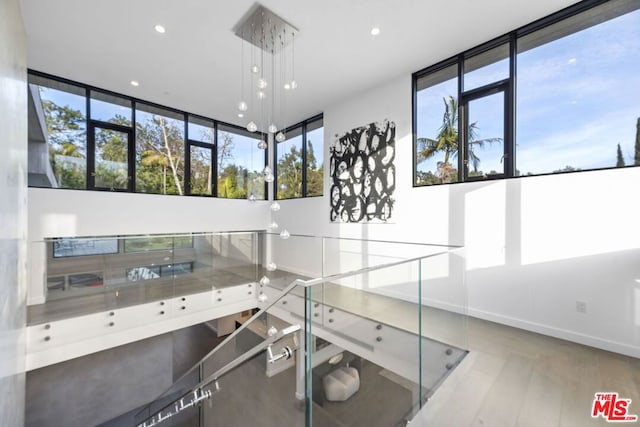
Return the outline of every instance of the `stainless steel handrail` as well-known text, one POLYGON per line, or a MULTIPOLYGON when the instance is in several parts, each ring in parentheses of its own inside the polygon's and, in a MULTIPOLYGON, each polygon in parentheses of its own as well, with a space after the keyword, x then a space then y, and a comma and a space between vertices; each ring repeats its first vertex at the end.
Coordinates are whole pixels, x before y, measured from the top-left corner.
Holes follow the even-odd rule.
MULTIPOLYGON (((136 424, 136 427, 152 427, 191 407, 193 407, 206 399, 210 399, 213 394, 210 390, 203 389, 212 383, 216 384, 214 389, 218 392, 219 388, 217 381, 241 365, 257 356, 262 352, 271 348, 271 346, 283 338, 287 336, 295 333, 301 329, 301 325, 291 325, 266 338, 266 339, 219 369, 193 387, 179 398, 172 401, 140 423, 136 424)), ((292 350, 286 347, 287 358, 292 355, 292 350)), ((276 356, 274 359, 283 357, 276 356)))

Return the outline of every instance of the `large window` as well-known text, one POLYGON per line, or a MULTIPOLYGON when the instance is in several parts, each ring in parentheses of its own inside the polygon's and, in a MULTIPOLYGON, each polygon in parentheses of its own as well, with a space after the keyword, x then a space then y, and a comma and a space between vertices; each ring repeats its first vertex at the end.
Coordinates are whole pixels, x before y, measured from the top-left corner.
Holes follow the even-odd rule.
POLYGON ((414 75, 414 148, 415 154, 414 185, 428 185, 485 179, 640 165, 640 106, 636 101, 640 96, 640 76, 637 72, 640 62, 640 3, 632 0, 613 0, 589 8, 589 3, 582 3, 422 71, 414 75))
POLYGON ((193 235, 179 235, 175 236, 143 236, 124 238, 124 253, 135 252, 142 252, 180 249, 193 248, 193 235))
POLYGON ((324 170, 324 136, 323 119, 319 118, 310 122, 306 126, 306 196, 323 196, 324 170))
MULTIPOLYGON (((529 34, 518 40, 517 68, 518 72, 517 115, 517 173, 523 175, 628 166, 640 164, 636 125, 640 115, 640 16, 640 10, 612 18, 612 12, 630 2, 612 2, 529 34)), ((635 7, 640 5, 636 0, 635 7)))
POLYGON ((132 177, 133 165, 133 157, 132 101, 124 98, 98 91, 90 90, 90 115, 88 141, 89 151, 88 162, 88 189, 108 189, 114 191, 132 191, 133 187, 132 177))
POLYGON ((109 239, 102 238, 98 239, 84 238, 58 238, 53 241, 53 258, 60 258, 94 255, 102 255, 118 253, 118 242, 117 238, 109 239))
POLYGON ((281 199, 298 198, 303 197, 302 190, 303 176, 303 155, 302 126, 287 130, 285 140, 276 144, 277 167, 276 190, 277 198, 281 199))
POLYGON ((458 180, 458 80, 458 71, 456 65, 451 65, 425 76, 417 81, 416 108, 417 113, 418 137, 416 143, 416 173, 415 180, 418 185, 423 185, 454 182, 458 180))
POLYGON ((30 116, 38 118, 38 126, 30 125, 29 152, 29 185, 77 189, 87 189, 87 120, 86 89, 69 83, 52 80, 36 76, 30 76, 30 116))
POLYGON ((184 194, 184 132, 185 128, 183 116, 173 112, 144 104, 138 103, 136 110, 136 191, 145 193, 168 194, 184 194))
POLYGON ((265 183, 263 173, 266 157, 265 150, 258 148, 258 144, 264 135, 249 132, 242 128, 226 125, 219 125, 217 135, 217 171, 218 175, 217 186, 217 197, 243 199, 253 196, 257 199, 265 199, 265 183))
POLYGON ((213 178, 215 175, 213 168, 214 151, 215 145, 215 123, 211 120, 189 116, 188 123, 188 154, 187 159, 190 179, 186 184, 188 185, 188 194, 195 195, 203 195, 210 196, 214 194, 214 188, 215 182, 213 178))
POLYGON ((29 71, 29 185, 33 187, 84 189, 179 195, 214 196, 229 198, 265 199, 264 171, 267 155, 257 144, 264 135, 249 132, 242 128, 84 85, 34 71, 29 71))
POLYGON ((315 117, 295 126, 287 129, 285 141, 276 143, 275 158, 276 170, 275 193, 277 199, 284 199, 317 196, 323 195, 323 179, 324 163, 323 152, 324 148, 323 117, 315 117))

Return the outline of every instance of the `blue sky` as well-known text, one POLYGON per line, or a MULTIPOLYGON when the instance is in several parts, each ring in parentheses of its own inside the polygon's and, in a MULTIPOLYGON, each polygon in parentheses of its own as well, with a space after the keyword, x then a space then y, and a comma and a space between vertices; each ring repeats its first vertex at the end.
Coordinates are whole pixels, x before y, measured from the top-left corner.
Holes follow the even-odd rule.
MULTIPOLYGON (((626 15, 519 54, 517 68, 517 116, 516 120, 517 166, 521 173, 546 173, 569 166, 585 169, 616 166, 616 145, 620 144, 627 164, 633 164, 636 121, 640 114, 640 10, 626 15)), ((420 92, 418 96, 418 137, 435 137, 441 124, 443 109, 442 98, 456 93, 456 81, 449 81, 420 92)), ((479 138, 502 136, 501 117, 488 109, 471 106, 470 110, 479 129, 479 138)), ((482 76, 482 84, 505 78, 505 61, 475 71, 472 77, 477 83, 482 76)), ((495 163, 500 147, 495 144, 477 152, 481 160, 480 169, 486 172, 500 165, 495 163)), ((420 170, 434 170, 437 157, 418 166, 420 170)))

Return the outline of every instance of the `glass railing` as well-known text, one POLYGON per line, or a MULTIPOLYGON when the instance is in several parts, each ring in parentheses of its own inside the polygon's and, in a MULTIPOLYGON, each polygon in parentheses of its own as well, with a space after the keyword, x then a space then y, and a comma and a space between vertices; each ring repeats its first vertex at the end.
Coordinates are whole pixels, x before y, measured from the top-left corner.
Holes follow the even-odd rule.
POLYGON ((229 426, 259 425, 326 426, 386 426, 407 424, 466 355, 466 294, 464 282, 464 256, 460 247, 303 236, 282 236, 266 233, 260 239, 258 279, 259 310, 160 396, 135 416, 134 425, 144 427, 160 425, 229 426))
POLYGON ((56 238, 31 243, 32 278, 44 278, 43 288, 44 304, 30 307, 28 323, 33 324, 125 307, 238 285, 257 282, 259 271, 259 254, 261 234, 257 232, 228 232, 161 235, 138 235, 111 237, 56 238))

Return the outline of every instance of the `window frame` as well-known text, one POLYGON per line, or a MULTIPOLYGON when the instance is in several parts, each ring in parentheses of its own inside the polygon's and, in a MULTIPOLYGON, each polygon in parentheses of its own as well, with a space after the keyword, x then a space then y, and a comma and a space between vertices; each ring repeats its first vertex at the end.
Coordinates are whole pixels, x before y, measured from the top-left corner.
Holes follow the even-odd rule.
MULTIPOLYGON (((216 197, 227 200, 246 200, 248 199, 235 198, 221 197, 217 196, 217 178, 218 150, 218 133, 221 126, 227 128, 235 130, 239 135, 248 134, 255 135, 257 140, 261 139, 266 140, 268 134, 260 132, 254 132, 252 133, 248 131, 243 127, 231 124, 220 122, 216 122, 215 133, 216 149, 215 153, 216 187, 216 197)), ((268 165, 268 156, 269 148, 262 150, 264 153, 264 158, 263 160, 264 164, 263 168, 268 165)), ((256 199, 259 200, 268 200, 268 183, 264 181, 264 199, 256 199)))
POLYGON ((188 113, 185 122, 185 184, 184 182, 185 195, 189 196, 204 197, 217 197, 217 158, 218 136, 218 122, 208 118, 188 113), (210 149, 211 153, 211 167, 212 181, 211 185, 212 189, 210 195, 204 194, 193 194, 191 190, 191 147, 193 146, 201 148, 210 149), (190 118, 193 118, 201 120, 212 121, 213 127, 213 143, 208 143, 190 138, 189 131, 190 118))
MULTIPOLYGON (((599 170, 618 169, 615 166, 575 170, 570 172, 550 172, 528 175, 516 175, 516 163, 517 151, 516 147, 517 67, 518 43, 521 38, 610 2, 607 0, 585 0, 575 4, 474 47, 416 72, 412 74, 412 166, 412 187, 430 187, 434 185, 444 185, 500 179, 507 179, 551 175, 599 170), (423 77, 455 65, 458 67, 458 135, 459 141, 458 164, 458 181, 438 184, 417 184, 418 179, 417 146, 418 132, 417 127, 418 119, 418 83, 423 77), (465 164, 468 148, 464 142, 465 122, 466 113, 463 107, 463 99, 467 101, 489 95, 491 91, 499 88, 505 92, 504 176, 486 177, 482 179, 474 178, 469 179, 465 164), (466 91, 464 89, 464 66, 465 60, 499 46, 508 42, 509 56, 509 77, 466 91)), ((545 43, 550 43, 565 36, 561 36, 545 43)), ((640 165, 629 165, 624 168, 636 167, 640 165)), ((628 11, 616 16, 632 13, 628 11)), ((568 34, 573 34, 578 31, 573 31, 568 34)))
POLYGON ((128 127, 101 121, 89 120, 87 127, 87 190, 100 191, 125 192, 133 192, 133 177, 132 172, 135 166, 135 158, 132 158, 132 152, 135 152, 134 130, 128 127), (96 160, 95 151, 96 147, 95 134, 95 129, 102 129, 125 133, 128 139, 127 152, 127 185, 126 189, 118 188, 100 187, 95 185, 95 176, 96 160))
MULTIPOLYGON (((218 144, 217 137, 218 127, 223 126, 247 132, 244 127, 170 107, 112 91, 53 75, 33 69, 27 68, 27 75, 77 87, 82 91, 85 98, 86 148, 86 163, 85 184, 84 188, 57 188, 32 186, 36 188, 46 188, 58 190, 101 191, 126 192, 137 194, 150 194, 166 196, 181 196, 177 194, 150 193, 136 190, 136 150, 137 126, 136 109, 141 105, 170 112, 180 117, 184 124, 184 156, 183 161, 185 166, 184 175, 184 191, 182 196, 205 197, 212 197, 217 198, 217 178, 212 184, 212 195, 190 194, 190 182, 191 178, 190 163, 190 145, 208 148, 212 148, 212 173, 217 177, 217 152, 218 144), (123 132, 131 131, 128 150, 128 167, 129 177, 127 189, 116 189, 95 187, 95 181, 91 175, 90 167, 95 170, 95 137, 89 133, 93 127, 105 128, 123 132), (96 92, 109 96, 113 96, 131 102, 131 127, 124 126, 91 118, 91 92, 96 92), (214 126, 214 145, 195 140, 189 139, 188 126, 190 117, 213 122, 214 126)), ((269 155, 268 148, 264 152, 264 167, 268 164, 269 155)), ((268 199, 268 183, 264 182, 264 188, 265 200, 268 199)), ((257 132, 252 134, 262 138, 266 137, 265 133, 257 132)), ((33 84, 40 86, 37 82, 33 84)))
MULTIPOLYGON (((304 198, 323 197, 324 193, 313 195, 308 195, 307 180, 308 165, 307 158, 307 128, 309 124, 319 121, 322 121, 322 127, 324 130, 324 121, 323 112, 289 127, 284 130, 285 135, 290 132, 298 128, 301 128, 302 145, 301 150, 302 166, 301 191, 302 196, 298 197, 278 198, 278 173, 277 169, 278 161, 278 144, 286 142, 287 140, 279 142, 274 139, 273 160, 273 172, 274 176, 273 187, 273 194, 274 200, 291 200, 304 198)), ((324 140, 321 146, 324 158, 324 140)))

